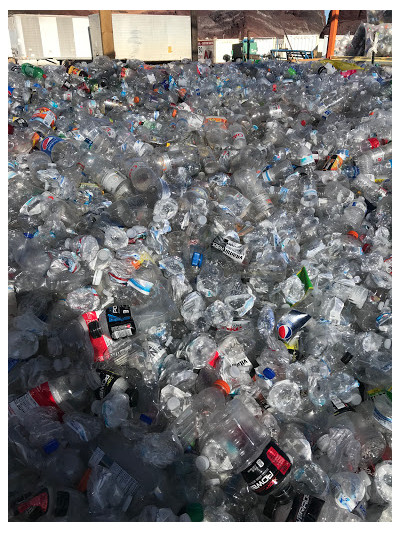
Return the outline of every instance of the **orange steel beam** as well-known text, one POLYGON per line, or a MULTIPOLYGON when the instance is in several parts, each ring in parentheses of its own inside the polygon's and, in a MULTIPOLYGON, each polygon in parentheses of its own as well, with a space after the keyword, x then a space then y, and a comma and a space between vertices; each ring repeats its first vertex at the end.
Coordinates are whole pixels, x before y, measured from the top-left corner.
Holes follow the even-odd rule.
POLYGON ((326 56, 329 60, 334 54, 335 44, 338 26, 339 10, 333 10, 332 9, 331 14, 330 30, 328 43, 326 56))

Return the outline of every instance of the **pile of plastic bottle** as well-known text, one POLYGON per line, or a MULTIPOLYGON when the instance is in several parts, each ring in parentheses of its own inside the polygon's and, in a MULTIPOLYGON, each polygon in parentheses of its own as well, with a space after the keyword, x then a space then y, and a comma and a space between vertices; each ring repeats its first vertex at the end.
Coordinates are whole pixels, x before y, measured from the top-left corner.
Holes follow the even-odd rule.
POLYGON ((8 347, 9 414, 9 521, 285 522, 366 522, 390 521, 392 505, 391 279, 391 70, 369 65, 343 71, 326 62, 291 64, 284 62, 210 64, 186 61, 151 66, 135 60, 123 62, 99 56, 90 63, 43 67, 9 64, 8 184, 9 188, 8 347))

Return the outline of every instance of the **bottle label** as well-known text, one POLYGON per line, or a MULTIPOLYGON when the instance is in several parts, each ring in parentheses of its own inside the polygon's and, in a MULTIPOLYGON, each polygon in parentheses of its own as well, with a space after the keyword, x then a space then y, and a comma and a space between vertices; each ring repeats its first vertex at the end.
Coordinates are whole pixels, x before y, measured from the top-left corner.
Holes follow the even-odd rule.
POLYGON ((354 411, 354 409, 348 404, 341 401, 338 397, 334 396, 333 395, 330 399, 332 404, 334 408, 334 416, 336 416, 346 412, 354 411))
POLYGON ((97 399, 101 400, 110 393, 112 388, 114 384, 121 376, 111 371, 96 369, 99 375, 101 380, 101 384, 99 388, 95 390, 95 395, 97 399))
POLYGON ((30 521, 35 521, 47 513, 49 504, 49 494, 47 489, 45 489, 40 492, 34 496, 24 501, 17 506, 15 513, 17 515, 23 515, 30 521))
MULTIPOLYGON (((110 339, 108 339, 103 335, 98 338, 93 338, 89 334, 90 341, 92 345, 94 352, 94 362, 104 361, 110 358, 110 354, 107 348, 114 342, 110 339)), ((88 326, 91 322, 98 321, 99 314, 95 311, 91 311, 83 314, 82 317, 88 326)))
POLYGON ((312 153, 308 155, 301 158, 300 161, 300 166, 304 166, 309 164, 314 163, 314 158, 312 154, 312 153))
POLYGON ((297 494, 293 502, 292 507, 288 516, 285 522, 316 522, 318 518, 325 501, 313 496, 308 495, 304 494, 297 494))
POLYGON ((31 121, 38 121, 42 123, 48 127, 54 128, 57 118, 55 114, 48 108, 43 107, 38 109, 37 109, 32 116, 30 120, 31 121))
POLYGON ((273 178, 269 175, 268 171, 271 167, 271 165, 268 165, 262 169, 261 174, 262 178, 264 181, 265 182, 272 182, 273 180, 273 178))
POLYGON ((289 472, 292 466, 288 457, 278 446, 272 439, 254 463, 242 471, 242 475, 251 490, 260 495, 266 495, 273 488, 283 481, 289 472))
POLYGON ((50 390, 48 382, 45 382, 9 403, 8 409, 11 416, 19 414, 21 415, 37 407, 55 407, 60 416, 64 413, 58 406, 50 390))
POLYGON ((153 286, 153 283, 149 281, 139 278, 130 278, 127 283, 127 284, 139 292, 146 295, 149 295, 151 290, 153 286))
POLYGON ((373 415, 376 421, 384 427, 389 430, 392 431, 392 419, 393 418, 384 416, 375 406, 373 413, 373 415))
POLYGON ((12 122, 12 123, 17 125, 19 127, 24 127, 22 128, 28 127, 28 124, 26 120, 21 117, 13 117, 12 122))
POLYGON ((105 312, 109 331, 112 339, 117 340, 124 337, 133 336, 136 332, 136 328, 133 320, 131 314, 129 306, 125 306, 114 306, 106 308, 105 312))
POLYGON ((336 154, 329 157, 327 161, 322 169, 324 171, 330 171, 339 170, 343 164, 343 159, 340 155, 336 154))
POLYGON ((205 125, 209 123, 210 122, 219 124, 219 126, 223 129, 227 129, 227 119, 221 117, 211 116, 206 117, 206 118, 204 122, 205 125))
POLYGON ((62 139, 57 137, 51 136, 44 138, 40 146, 40 151, 44 152, 45 153, 50 157, 52 156, 52 152, 54 148, 55 145, 60 142, 66 142, 62 139))
POLYGON ((225 255, 229 257, 234 261, 242 264, 245 258, 244 246, 229 239, 217 236, 212 242, 211 246, 219 250, 225 255))
POLYGON ((292 309, 288 314, 283 317, 277 324, 277 328, 278 336, 281 340, 286 341, 290 340, 308 321, 312 317, 307 314, 294 309, 292 309))
POLYGON ((69 75, 78 76, 86 74, 83 71, 72 65, 68 68, 67 72, 69 75))

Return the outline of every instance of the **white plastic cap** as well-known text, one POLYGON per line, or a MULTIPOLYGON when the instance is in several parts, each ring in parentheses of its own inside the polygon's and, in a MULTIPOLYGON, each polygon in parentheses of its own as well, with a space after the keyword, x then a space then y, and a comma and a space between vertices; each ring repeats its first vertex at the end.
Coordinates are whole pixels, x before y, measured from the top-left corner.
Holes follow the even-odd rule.
POLYGON ((207 217, 203 215, 200 215, 197 220, 200 225, 205 225, 207 222, 207 217))
POLYGON ((171 411, 175 410, 175 409, 179 408, 180 404, 179 399, 174 396, 170 398, 169 398, 167 402, 167 408, 171 411))
POLYGON ((229 375, 234 378, 238 378, 240 375, 240 371, 238 367, 233 365, 229 369, 229 375))
POLYGON ((385 338, 384 344, 384 348, 386 349, 390 349, 391 345, 391 339, 387 338, 386 340, 385 338))
POLYGON ((210 463, 209 459, 205 456, 198 456, 195 461, 195 464, 197 468, 200 472, 204 472, 205 471, 209 468, 210 464, 210 463))
POLYGON ((358 391, 351 395, 350 403, 355 406, 359 405, 362 401, 362 398, 358 391))

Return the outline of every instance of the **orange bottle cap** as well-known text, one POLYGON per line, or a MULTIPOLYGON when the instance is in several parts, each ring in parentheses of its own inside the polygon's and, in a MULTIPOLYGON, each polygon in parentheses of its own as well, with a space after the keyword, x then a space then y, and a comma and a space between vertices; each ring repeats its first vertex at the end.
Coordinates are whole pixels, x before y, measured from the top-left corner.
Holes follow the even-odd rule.
POLYGON ((230 392, 230 388, 228 384, 223 380, 218 379, 220 380, 215 381, 214 385, 219 387, 227 394, 231 393, 230 392))
POLYGON ((356 238, 357 240, 359 236, 357 232, 353 231, 349 231, 348 234, 349 235, 350 235, 356 238))
POLYGON ((134 103, 137 103, 135 104, 139 103, 140 100, 138 96, 135 96, 134 99, 134 103))

